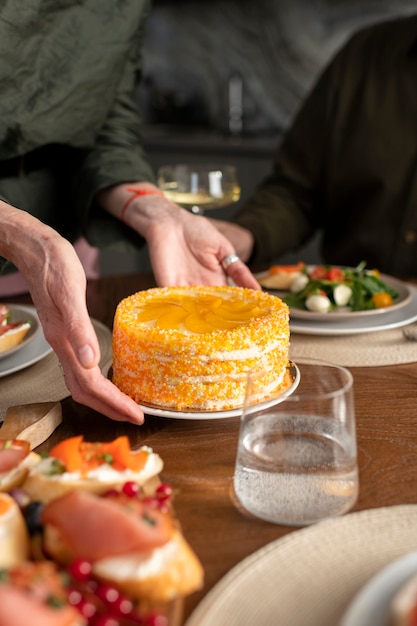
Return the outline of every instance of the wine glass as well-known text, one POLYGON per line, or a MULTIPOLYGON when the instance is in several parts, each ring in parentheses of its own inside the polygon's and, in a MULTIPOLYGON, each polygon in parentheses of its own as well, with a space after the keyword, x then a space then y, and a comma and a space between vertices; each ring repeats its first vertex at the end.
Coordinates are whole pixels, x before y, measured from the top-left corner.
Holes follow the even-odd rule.
POLYGON ((158 169, 157 178, 158 185, 168 199, 198 215, 203 215, 206 210, 218 209, 236 202, 240 197, 240 187, 235 166, 226 164, 177 164, 175 165, 163 165, 158 169))

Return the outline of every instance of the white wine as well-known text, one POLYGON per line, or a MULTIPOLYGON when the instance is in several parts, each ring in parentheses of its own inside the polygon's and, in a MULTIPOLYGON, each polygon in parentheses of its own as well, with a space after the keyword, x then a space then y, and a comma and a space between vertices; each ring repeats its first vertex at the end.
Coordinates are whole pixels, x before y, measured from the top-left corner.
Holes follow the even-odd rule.
POLYGON ((170 200, 186 209, 190 210, 194 207, 198 207, 204 211, 210 209, 218 209, 229 205, 237 201, 240 196, 240 190, 238 185, 224 191, 221 195, 217 196, 210 195, 209 193, 200 193, 182 192, 175 189, 162 186, 161 189, 166 197, 170 200))

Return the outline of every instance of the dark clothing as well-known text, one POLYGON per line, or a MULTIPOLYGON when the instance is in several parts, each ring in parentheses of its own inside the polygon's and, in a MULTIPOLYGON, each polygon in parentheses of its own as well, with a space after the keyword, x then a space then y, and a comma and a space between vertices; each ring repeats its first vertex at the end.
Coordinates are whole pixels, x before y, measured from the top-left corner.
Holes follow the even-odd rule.
POLYGON ((343 265, 355 265, 364 259, 371 266, 392 274, 417 277, 417 15, 366 28, 354 35, 325 70, 301 108, 277 152, 273 172, 234 219, 255 234, 256 247, 251 263, 265 265, 285 252, 295 249, 308 240, 317 229, 323 230, 322 254, 326 262, 343 265))
POLYGON ((144 244, 142 238, 106 212, 93 204, 93 198, 99 190, 118 183, 147 180, 154 182, 153 173, 145 158, 141 144, 141 124, 137 109, 135 93, 141 70, 140 49, 144 20, 149 11, 149 0, 15 0, 1 4, 0 18, 0 198, 31 213, 72 241, 81 234, 93 245, 102 247, 111 243, 119 244, 124 248, 144 244), (21 162, 21 177, 15 166, 21 162), (21 161, 15 157, 30 154, 21 161))

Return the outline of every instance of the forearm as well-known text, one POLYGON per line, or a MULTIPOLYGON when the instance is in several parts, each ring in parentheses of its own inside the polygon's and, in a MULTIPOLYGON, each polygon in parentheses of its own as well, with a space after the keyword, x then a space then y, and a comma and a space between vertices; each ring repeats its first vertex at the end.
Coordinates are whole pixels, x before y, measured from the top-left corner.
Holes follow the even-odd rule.
POLYGON ((97 202, 109 213, 126 224, 143 237, 149 242, 153 240, 155 228, 165 221, 169 223, 177 220, 188 219, 189 215, 185 210, 168 200, 156 186, 147 182, 118 184, 98 193, 96 197, 97 202))
POLYGON ((53 229, 39 221, 39 220, 28 213, 0 200, 0 256, 6 259, 15 265, 23 274, 27 274, 40 263, 45 263, 47 252, 53 244, 62 238, 53 229))

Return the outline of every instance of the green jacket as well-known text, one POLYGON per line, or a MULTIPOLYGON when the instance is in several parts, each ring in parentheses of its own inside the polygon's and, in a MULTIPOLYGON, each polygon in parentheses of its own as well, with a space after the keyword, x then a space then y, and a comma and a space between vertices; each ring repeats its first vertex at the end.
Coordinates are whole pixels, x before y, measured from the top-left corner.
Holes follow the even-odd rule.
POLYGON ((365 28, 353 36, 324 71, 302 106, 277 152, 272 173, 261 185, 246 205, 234 218, 236 222, 249 229, 255 235, 256 247, 251 263, 255 265, 268 264, 285 252, 295 250, 318 229, 323 231, 322 253, 328 263, 354 265, 363 260, 385 272, 407 276, 417 276, 417 15, 365 28))
POLYGON ((1 4, 0 13, 0 162, 52 143, 61 148, 60 159, 52 159, 43 172, 36 172, 21 179, 0 178, 0 198, 34 214, 72 240, 82 233, 94 245, 102 247, 111 243, 120 244, 122 248, 144 244, 142 239, 92 202, 97 191, 114 184, 128 181, 155 180, 142 148, 141 123, 138 113, 135 94, 141 71, 141 43, 144 21, 150 9, 150 0, 15 0, 1 4))

